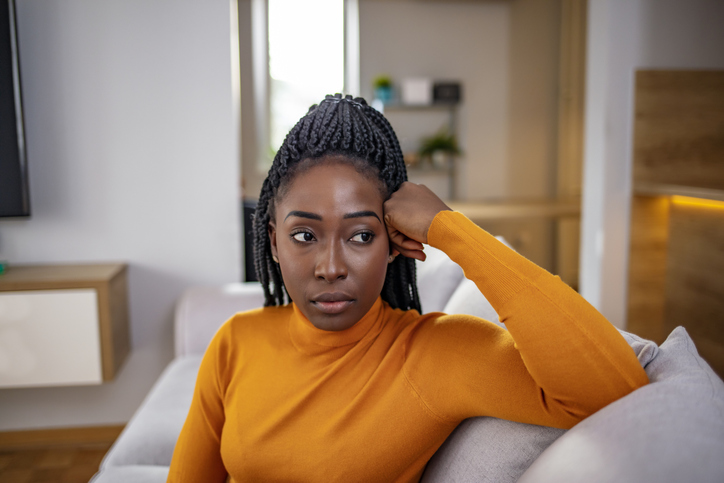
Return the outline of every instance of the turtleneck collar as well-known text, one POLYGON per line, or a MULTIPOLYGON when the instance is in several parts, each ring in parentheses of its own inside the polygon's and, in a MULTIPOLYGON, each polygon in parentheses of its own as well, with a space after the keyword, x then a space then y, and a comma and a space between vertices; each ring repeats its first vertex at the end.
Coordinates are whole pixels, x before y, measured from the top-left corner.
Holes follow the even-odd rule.
POLYGON ((327 351, 331 349, 355 344, 368 336, 373 336, 380 332, 384 324, 384 309, 386 305, 379 296, 368 312, 353 326, 341 331, 328 331, 317 328, 308 320, 297 306, 292 302, 293 313, 290 319, 289 330, 292 341, 297 348, 306 353, 313 354, 327 351))

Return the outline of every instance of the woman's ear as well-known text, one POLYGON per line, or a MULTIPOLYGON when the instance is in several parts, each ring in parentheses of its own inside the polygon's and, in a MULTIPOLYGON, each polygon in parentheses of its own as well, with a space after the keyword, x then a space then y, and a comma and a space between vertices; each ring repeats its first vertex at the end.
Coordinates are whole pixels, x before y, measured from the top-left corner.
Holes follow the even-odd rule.
POLYGON ((268 235, 270 240, 271 250, 272 255, 276 261, 278 258, 277 246, 276 235, 276 228, 274 222, 270 221, 268 225, 268 235))

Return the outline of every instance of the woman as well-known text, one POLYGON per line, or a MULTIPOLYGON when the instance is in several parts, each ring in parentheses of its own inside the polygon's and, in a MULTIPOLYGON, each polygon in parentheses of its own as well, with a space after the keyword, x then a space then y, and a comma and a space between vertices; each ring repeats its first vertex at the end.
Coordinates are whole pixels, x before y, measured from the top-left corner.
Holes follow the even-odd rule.
POLYGON ((564 283, 512 251, 458 213, 453 212, 427 188, 407 182, 400 146, 387 120, 362 100, 336 95, 313 107, 288 134, 264 183, 255 218, 255 263, 267 299, 264 308, 234 316, 221 327, 208 349, 201 366, 191 408, 174 453, 168 481, 198 482, 242 481, 418 481, 429 458, 463 419, 475 416, 491 416, 529 423, 567 428, 649 381, 631 349, 612 325, 564 283), (494 307, 509 330, 469 315, 422 314, 415 284, 414 259, 424 260, 423 242, 441 249, 460 265, 494 307))

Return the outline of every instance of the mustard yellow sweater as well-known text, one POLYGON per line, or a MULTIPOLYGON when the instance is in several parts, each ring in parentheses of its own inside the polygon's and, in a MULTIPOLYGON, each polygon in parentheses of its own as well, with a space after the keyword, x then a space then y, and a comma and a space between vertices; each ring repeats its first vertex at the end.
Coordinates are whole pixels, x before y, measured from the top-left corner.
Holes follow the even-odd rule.
POLYGON ((424 314, 393 309, 380 299, 356 325, 339 333, 316 329, 293 304, 237 314, 220 328, 203 358, 189 414, 175 449, 168 482, 222 482, 229 475, 232 482, 280 481, 417 482, 429 458, 463 419, 474 416, 493 416, 521 422, 567 428, 649 381, 630 347, 610 323, 565 283, 512 251, 457 212, 442 212, 436 216, 427 236, 430 244, 446 252, 481 289, 509 330, 468 315, 424 314))

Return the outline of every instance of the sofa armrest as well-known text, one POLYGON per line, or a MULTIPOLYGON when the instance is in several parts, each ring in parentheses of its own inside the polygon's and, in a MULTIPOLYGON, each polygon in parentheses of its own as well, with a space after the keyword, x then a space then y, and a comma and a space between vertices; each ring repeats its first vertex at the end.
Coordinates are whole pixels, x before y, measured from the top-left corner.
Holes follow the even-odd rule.
POLYGON ((132 465, 146 465, 169 466, 175 445, 184 423, 191 404, 198 370, 202 359, 202 355, 191 355, 174 359, 163 372, 141 405, 105 456, 100 466, 101 470, 132 465))
POLYGON ((166 483, 169 471, 169 466, 139 465, 130 465, 121 467, 114 467, 99 471, 91 480, 90 483, 166 483))
POLYGON ((263 306, 264 302, 263 289, 257 281, 246 283, 234 283, 221 286, 207 287, 193 287, 185 291, 176 305, 174 328, 175 350, 176 357, 194 354, 203 354, 218 328, 227 320, 236 313, 255 309, 263 306))

